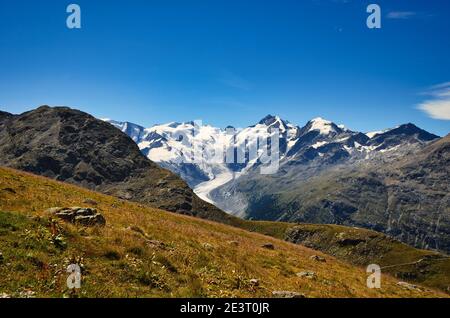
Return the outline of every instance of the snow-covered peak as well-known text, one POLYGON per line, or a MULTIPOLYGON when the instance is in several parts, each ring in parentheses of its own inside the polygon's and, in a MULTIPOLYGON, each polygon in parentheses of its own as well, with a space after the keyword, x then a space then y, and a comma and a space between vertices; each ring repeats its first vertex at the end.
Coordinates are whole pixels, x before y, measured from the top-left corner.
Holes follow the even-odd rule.
POLYGON ((309 126, 309 131, 313 130, 318 131, 323 135, 327 135, 333 132, 337 132, 338 128, 339 130, 340 128, 330 121, 322 118, 320 116, 309 121, 310 122, 306 125, 309 126))
POLYGON ((261 120, 259 122, 255 127, 259 126, 263 126, 269 128, 274 128, 279 129, 281 133, 283 133, 290 129, 296 128, 296 126, 295 126, 286 120, 284 120, 278 116, 274 116, 269 114, 261 120))
POLYGON ((325 123, 327 124, 332 123, 332 122, 321 117, 318 117, 311 119, 311 122, 325 123))
POLYGON ((287 153, 290 149, 295 143, 297 138, 298 133, 300 129, 299 127, 280 117, 275 115, 275 116, 269 114, 261 120, 260 120, 258 124, 242 129, 238 136, 237 140, 243 140, 248 139, 252 137, 256 138, 261 137, 265 138, 270 135, 271 129, 278 129, 281 138, 285 140, 286 148, 281 152, 285 151, 287 153))
POLYGON ((112 120, 108 118, 104 118, 100 120, 102 120, 111 124, 126 134, 136 142, 138 142, 139 141, 144 130, 144 127, 141 126, 133 123, 128 122, 124 122, 112 120))

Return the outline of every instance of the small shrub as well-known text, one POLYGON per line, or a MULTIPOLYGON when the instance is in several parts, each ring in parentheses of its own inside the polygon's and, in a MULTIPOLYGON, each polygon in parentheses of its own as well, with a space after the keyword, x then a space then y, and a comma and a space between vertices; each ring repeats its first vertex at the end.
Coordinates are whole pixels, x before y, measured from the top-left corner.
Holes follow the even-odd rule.
POLYGON ((192 273, 188 274, 187 285, 189 292, 189 296, 187 297, 193 297, 197 298, 200 297, 204 297, 206 296, 205 291, 202 285, 201 281, 198 276, 192 273))
POLYGON ((103 256, 109 260, 120 260, 121 258, 121 257, 120 253, 114 250, 109 250, 105 252, 103 256))
POLYGON ((45 267, 45 262, 43 261, 38 257, 30 253, 26 255, 27 261, 31 263, 33 265, 41 269, 45 267))
POLYGON ((55 246, 60 249, 63 250, 67 248, 67 243, 64 238, 61 234, 59 234, 57 235, 52 237, 52 241, 55 246))
POLYGON ((207 267, 210 263, 210 259, 209 259, 208 255, 207 255, 202 251, 200 251, 196 260, 196 266, 199 268, 207 267))
POLYGON ((137 256, 142 257, 144 254, 145 253, 143 248, 139 246, 134 246, 136 247, 132 247, 128 249, 127 250, 128 253, 131 253, 137 256))
POLYGON ((137 278, 139 283, 146 286, 157 289, 165 289, 166 287, 165 283, 159 275, 155 273, 145 272, 143 271, 138 274, 137 278))
POLYGON ((161 263, 169 272, 176 273, 178 272, 177 268, 171 263, 169 259, 168 259, 162 255, 156 255, 155 260, 157 262, 161 263))
POLYGON ((24 264, 20 263, 18 265, 17 263, 14 267, 14 270, 18 272, 23 272, 27 271, 27 267, 24 264))

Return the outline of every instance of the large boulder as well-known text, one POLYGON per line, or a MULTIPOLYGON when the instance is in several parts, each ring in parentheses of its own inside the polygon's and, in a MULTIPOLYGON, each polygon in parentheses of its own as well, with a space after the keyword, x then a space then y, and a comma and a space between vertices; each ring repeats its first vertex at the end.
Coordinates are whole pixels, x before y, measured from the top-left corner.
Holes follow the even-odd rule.
POLYGON ((96 209, 92 208, 73 207, 69 208, 52 208, 48 210, 48 212, 65 221, 68 222, 85 226, 94 226, 98 225, 103 226, 106 224, 106 220, 102 214, 98 213, 96 209))

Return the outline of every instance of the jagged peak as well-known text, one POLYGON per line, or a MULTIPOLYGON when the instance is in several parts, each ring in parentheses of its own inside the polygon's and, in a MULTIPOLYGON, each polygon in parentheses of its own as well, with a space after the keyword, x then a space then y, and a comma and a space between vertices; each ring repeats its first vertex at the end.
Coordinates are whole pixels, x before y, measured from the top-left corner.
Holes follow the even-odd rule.
POLYGON ((259 121, 259 124, 268 125, 270 125, 279 120, 281 120, 279 116, 276 116, 269 114, 264 117, 264 118, 259 121))
POLYGON ((294 125, 293 125, 288 121, 281 118, 280 116, 274 115, 269 114, 259 121, 258 125, 264 125, 271 128, 277 128, 281 130, 283 132, 290 128, 294 128, 294 125))

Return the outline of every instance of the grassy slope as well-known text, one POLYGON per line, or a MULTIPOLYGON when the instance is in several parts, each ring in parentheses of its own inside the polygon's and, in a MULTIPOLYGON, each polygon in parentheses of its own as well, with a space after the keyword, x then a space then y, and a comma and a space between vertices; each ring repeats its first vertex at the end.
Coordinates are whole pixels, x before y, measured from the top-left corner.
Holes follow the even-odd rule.
POLYGON ((299 231, 301 239, 296 242, 321 251, 356 265, 366 266, 371 263, 378 264, 382 267, 384 272, 388 273, 397 278, 450 292, 450 258, 446 255, 427 250, 416 249, 382 234, 371 230, 334 225, 302 224, 293 229, 299 231))
POLYGON ((383 274, 382 290, 366 289, 366 274, 363 270, 328 256, 326 264, 309 259, 311 255, 322 254, 307 248, 255 233, 212 222, 170 213, 114 198, 71 185, 9 169, 0 168, 0 211, 9 211, 0 213, 0 250, 3 255, 0 265, 0 292, 16 296, 28 290, 35 291, 37 296, 59 297, 67 293, 65 267, 75 258, 83 258, 83 281, 80 296, 93 297, 119 297, 196 296, 269 297, 274 290, 286 290, 304 293, 309 297, 423 297, 444 295, 430 290, 422 292, 405 290, 396 285, 397 280, 383 274), (44 211, 48 208, 58 206, 85 206, 86 198, 98 202, 97 208, 107 218, 107 226, 103 228, 81 228, 58 221, 60 235, 57 240, 50 232, 48 215, 44 211), (310 270, 317 272, 316 280, 296 277, 296 272, 310 270), (261 245, 270 241, 276 246, 275 250, 262 249, 261 245), (252 278, 260 279, 260 286, 254 287, 249 283, 252 278), (238 246, 228 243, 237 240, 238 246))
POLYGON ((355 265, 364 267, 370 264, 378 264, 383 268, 383 272, 387 273, 399 279, 450 292, 450 259, 447 255, 427 250, 418 249, 400 242, 381 233, 365 229, 336 225, 310 224, 295 224, 283 222, 257 221, 251 221, 239 220, 232 225, 254 232, 261 233, 281 239, 286 239, 322 252, 355 265), (303 239, 294 240, 288 237, 291 231, 299 231, 303 239), (353 244, 345 244, 345 239, 350 239, 361 242, 353 244))

